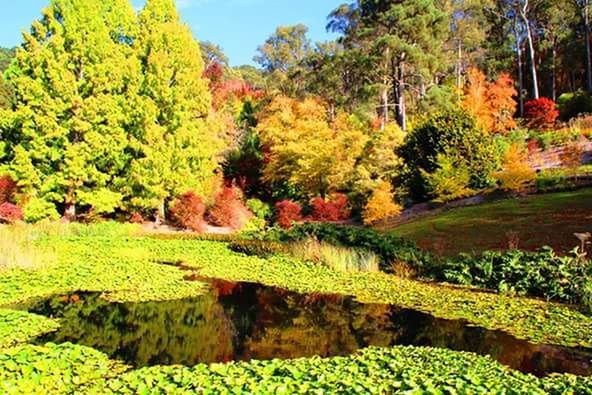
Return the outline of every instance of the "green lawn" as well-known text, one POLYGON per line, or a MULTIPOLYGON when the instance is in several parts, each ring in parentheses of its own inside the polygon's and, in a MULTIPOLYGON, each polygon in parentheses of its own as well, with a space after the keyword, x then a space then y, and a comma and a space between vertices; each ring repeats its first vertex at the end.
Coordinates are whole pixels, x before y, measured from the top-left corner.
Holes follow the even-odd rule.
POLYGON ((83 393, 185 393, 193 391, 216 394, 239 388, 239 393, 309 393, 314 390, 344 393, 387 393, 417 390, 429 391, 436 386, 449 385, 459 393, 520 393, 519 388, 529 393, 573 393, 562 391, 577 385, 588 386, 586 379, 563 375, 547 381, 510 371, 488 358, 478 358, 472 354, 400 347, 389 350, 375 350, 345 358, 319 359, 208 366, 200 365, 194 368, 163 367, 135 370, 121 366, 95 350, 80 346, 62 345, 31 346, 25 343, 34 336, 51 330, 59 323, 46 318, 11 310, 10 305, 34 297, 79 290, 104 292, 106 299, 121 301, 143 301, 172 300, 201 294, 204 290, 203 283, 184 281, 187 272, 163 263, 181 262, 208 277, 257 282, 303 292, 335 293, 353 295, 365 302, 391 303, 425 312, 441 318, 460 319, 490 329, 499 329, 533 342, 573 346, 592 347, 592 319, 566 306, 530 299, 474 291, 403 279, 381 273, 355 273, 335 272, 325 267, 281 256, 267 258, 251 257, 230 251, 225 243, 193 240, 167 240, 119 235, 62 236, 44 238, 38 244, 56 256, 56 263, 35 271, 11 270, 0 273, 0 320, 0 393, 34 393, 48 388, 66 392, 77 390, 83 393))
POLYGON ((513 244, 521 249, 534 250, 546 245, 550 246, 560 252, 568 252, 580 243, 574 236, 574 232, 592 232, 592 189, 583 189, 573 192, 554 193, 507 200, 470 207, 452 209, 440 214, 419 219, 387 230, 393 232, 397 235, 414 240, 421 248, 447 255, 454 255, 460 252, 480 252, 486 250, 501 250, 506 249, 513 244))

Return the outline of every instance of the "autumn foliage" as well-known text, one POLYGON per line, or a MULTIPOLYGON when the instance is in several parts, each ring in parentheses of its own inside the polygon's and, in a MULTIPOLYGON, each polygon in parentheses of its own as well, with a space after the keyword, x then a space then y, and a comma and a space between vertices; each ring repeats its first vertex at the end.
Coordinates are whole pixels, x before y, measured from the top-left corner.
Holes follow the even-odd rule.
POLYGON ((276 203, 275 207, 277 214, 277 222, 282 228, 286 229, 290 229, 293 223, 297 222, 302 220, 302 207, 298 203, 288 200, 284 200, 276 203))
POLYGON ((394 196, 390 182, 382 181, 373 192, 365 207, 363 214, 363 219, 365 224, 370 224, 391 217, 397 216, 402 212, 402 207, 394 201, 394 196))
POLYGON ((346 195, 338 193, 331 195, 328 200, 321 197, 318 197, 311 200, 312 214, 312 218, 314 221, 331 222, 347 220, 350 216, 351 212, 348 207, 348 199, 346 195))
POLYGON ((492 133, 503 132, 517 127, 512 115, 516 112, 516 102, 514 98, 517 94, 512 78, 508 74, 503 73, 498 77, 496 81, 489 82, 481 71, 475 68, 468 70, 467 79, 467 84, 462 105, 464 109, 476 118, 479 126, 492 133))
POLYGON ((196 232, 205 232, 206 224, 204 220, 204 215, 206 207, 201 198, 191 191, 189 191, 178 197, 170 211, 171 218, 174 224, 183 228, 189 229, 196 232))
POLYGON ((12 180, 10 176, 7 175, 0 177, 0 204, 7 202, 11 202, 12 201, 17 190, 17 183, 12 180))
POLYGON ((518 192, 533 184, 536 178, 536 172, 532 169, 528 163, 528 158, 527 151, 517 144, 513 144, 505 154, 503 164, 503 170, 494 174, 500 185, 503 190, 518 192))
POLYGON ((13 204, 5 202, 5 203, 0 204, 0 223, 8 223, 10 224, 19 221, 23 220, 23 212, 21 208, 13 204))
POLYGON ((554 126, 559 114, 556 104, 553 100, 546 98, 541 98, 539 99, 531 100, 525 103, 525 110, 524 117, 530 128, 539 129, 548 129, 554 126))
POLYGON ((238 188, 230 187, 224 187, 217 195, 213 206, 208 211, 208 219, 215 225, 225 227, 229 227, 236 230, 242 228, 252 216, 252 214, 242 201, 242 193, 238 188))

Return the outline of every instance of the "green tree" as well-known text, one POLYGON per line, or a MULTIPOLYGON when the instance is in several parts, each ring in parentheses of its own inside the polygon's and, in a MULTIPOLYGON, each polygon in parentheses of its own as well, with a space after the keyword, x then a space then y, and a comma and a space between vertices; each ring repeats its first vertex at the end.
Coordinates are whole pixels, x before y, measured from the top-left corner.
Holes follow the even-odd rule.
POLYGON ((10 87, 4 80, 3 74, 7 70, 15 55, 15 49, 9 49, 0 47, 0 109, 9 107, 12 100, 12 91, 10 87))
MULTIPOLYGON (((17 51, 15 60, 7 72, 7 81, 14 90, 16 99, 10 110, 3 113, 1 125, 3 138, 7 140, 5 158, 13 175, 26 195, 65 205, 66 217, 75 217, 77 206, 90 204, 83 200, 97 190, 103 192, 115 186, 124 174, 130 160, 126 152, 127 134, 134 95, 137 89, 139 64, 130 45, 135 35, 135 13, 127 0, 88 1, 84 0, 52 0, 40 20, 34 22, 30 32, 24 34, 24 43, 17 51)), ((119 193, 116 200, 121 200, 119 193)))
POLYGON ((210 119, 211 101, 207 80, 203 78, 204 66, 198 42, 194 39, 188 26, 181 23, 173 0, 148 0, 140 15, 140 34, 135 43, 143 69, 140 101, 136 105, 139 120, 132 143, 135 156, 131 168, 133 204, 146 209, 157 209, 160 217, 164 219, 167 202, 190 189, 202 196, 209 196, 213 190, 214 173, 218 165, 216 159, 219 148, 215 123, 210 119))
POLYGON ((383 125, 388 124, 391 108, 395 109, 396 120, 404 132, 407 126, 406 96, 410 86, 417 87, 420 92, 426 92, 428 87, 434 83, 435 72, 442 66, 443 43, 449 28, 449 21, 440 1, 432 0, 359 0, 351 5, 343 5, 331 14, 330 28, 343 34, 343 41, 347 47, 355 50, 364 49, 364 56, 371 56, 374 60, 373 83, 380 88, 380 113, 383 125))
POLYGON ((302 24, 290 26, 279 26, 274 33, 267 39, 263 45, 258 48, 258 53, 254 58, 255 62, 261 65, 266 72, 272 84, 284 94, 293 95, 299 93, 303 87, 303 75, 302 63, 311 50, 311 43, 307 36, 308 28, 302 24))

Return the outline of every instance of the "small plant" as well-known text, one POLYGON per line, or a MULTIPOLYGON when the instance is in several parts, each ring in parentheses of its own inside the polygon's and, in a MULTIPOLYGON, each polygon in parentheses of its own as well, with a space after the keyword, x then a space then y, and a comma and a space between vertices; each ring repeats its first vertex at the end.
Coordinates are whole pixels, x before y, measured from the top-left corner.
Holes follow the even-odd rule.
POLYGON ((418 274, 416 269, 407 263, 403 261, 398 260, 391 263, 391 270, 392 274, 398 277, 403 278, 416 278, 418 274))
POLYGON ((15 196, 17 189, 17 185, 15 181, 13 181, 11 177, 7 175, 3 175, 5 176, 0 177, 0 204, 9 202, 8 203, 12 202, 15 196))
POLYGON ((9 203, 2 203, 0 206, 0 223, 5 223, 12 224, 18 221, 23 221, 23 212, 21 208, 13 204, 9 203))
POLYGON ((224 187, 217 195, 213 206, 207 212, 208 219, 215 225, 225 227, 229 227, 235 230, 242 229, 253 215, 245 205, 241 199, 241 193, 238 188, 228 187, 224 187))
POLYGON ((314 221, 327 222, 333 222, 347 220, 350 216, 351 212, 348 208, 348 199, 346 195, 342 194, 332 194, 328 200, 321 197, 314 198, 311 202, 312 212, 312 218, 314 221))
POLYGON ((400 215, 402 208, 395 200, 391 185, 388 181, 382 181, 373 192, 364 209, 363 216, 364 223, 368 225, 384 219, 394 217, 400 215))
POLYGON ((144 218, 143 217, 140 213, 136 212, 132 214, 129 220, 130 223, 135 224, 141 224, 145 222, 144 218))
POLYGON ((298 203, 288 200, 279 201, 275 206, 277 214, 277 222, 282 228, 286 229, 290 229, 294 222, 302 221, 302 207, 298 203))
POLYGON ((174 224, 180 227, 200 233, 205 231, 206 225, 204 219, 204 215, 206 207, 201 198, 191 191, 189 191, 178 197, 172 208, 170 210, 171 219, 174 224))
POLYGON ((525 103, 525 108, 524 117, 529 127, 535 129, 549 129, 553 127, 559 115, 556 104, 553 100, 546 98, 541 98, 539 99, 531 100, 525 103))
POLYGON ((271 218, 273 214, 273 211, 270 205, 258 199, 249 199, 246 203, 247 208, 258 218, 265 220, 267 220, 271 218))
POLYGON ((369 251, 358 249, 337 246, 314 239, 308 239, 303 241, 294 243, 289 246, 289 254, 297 258, 323 264, 334 270, 348 272, 379 272, 380 260, 377 255, 369 251))

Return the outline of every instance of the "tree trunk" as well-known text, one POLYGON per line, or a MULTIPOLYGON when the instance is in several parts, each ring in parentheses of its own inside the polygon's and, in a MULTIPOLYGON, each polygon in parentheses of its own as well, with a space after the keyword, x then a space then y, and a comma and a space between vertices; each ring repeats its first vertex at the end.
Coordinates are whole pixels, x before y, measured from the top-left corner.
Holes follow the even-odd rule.
POLYGON ((589 8, 589 1, 585 0, 583 5, 584 9, 583 10, 584 28, 585 32, 586 54, 586 64, 587 86, 587 91, 592 92, 592 52, 590 40, 590 31, 589 8))
POLYGON ((526 0, 523 5, 520 9, 520 14, 524 24, 525 24, 527 35, 527 40, 529 48, 530 65, 530 69, 532 77, 533 90, 532 94, 534 99, 539 99, 540 95, 539 94, 538 79, 536 67, 535 51, 534 46, 531 27, 527 16, 529 4, 529 0, 526 0))
POLYGON ((557 79, 556 66, 557 52, 556 39, 555 37, 553 38, 552 49, 552 100, 555 101, 557 100, 557 79))
POLYGON ((406 105, 404 93, 405 65, 403 58, 400 58, 397 64, 395 72, 394 87, 394 94, 396 101, 396 116, 397 122, 400 127, 402 131, 406 132, 407 128, 406 111, 406 105))
POLYGON ((76 207, 75 203, 69 202, 70 203, 66 203, 66 205, 63 218, 67 221, 72 222, 76 220, 76 207))
POLYGON ((519 105, 519 116, 523 118, 524 112, 524 99, 523 95, 524 85, 522 58, 522 48, 517 25, 517 21, 515 19, 514 24, 514 31, 516 42, 517 63, 518 79, 519 89, 518 93, 519 105))
POLYGON ((462 89, 462 43, 460 39, 458 41, 457 55, 456 78, 457 95, 459 104, 462 99, 461 91, 462 89))
POLYGON ((159 225, 165 222, 166 220, 166 204, 165 199, 162 199, 160 203, 158 208, 158 212, 155 219, 155 225, 159 225))

